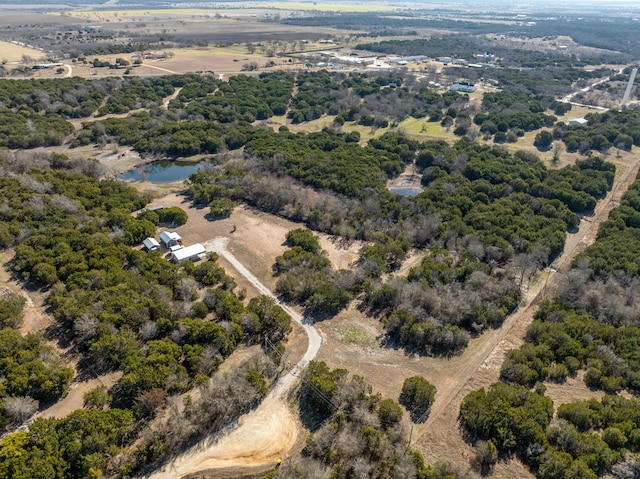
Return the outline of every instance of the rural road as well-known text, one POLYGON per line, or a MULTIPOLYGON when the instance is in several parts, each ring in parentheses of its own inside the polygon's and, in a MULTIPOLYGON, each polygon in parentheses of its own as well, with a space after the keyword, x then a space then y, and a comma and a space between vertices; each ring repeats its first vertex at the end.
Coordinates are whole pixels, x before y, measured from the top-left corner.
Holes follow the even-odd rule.
POLYGON ((220 437, 217 441, 212 440, 217 434, 204 439, 183 453, 173 461, 145 477, 149 479, 171 479, 180 478, 192 473, 219 468, 250 467, 272 464, 279 458, 285 456, 297 441, 299 428, 296 417, 287 405, 286 397, 297 381, 298 375, 316 355, 321 347, 322 339, 316 329, 299 314, 282 302, 231 253, 227 250, 228 238, 219 237, 203 243, 206 250, 217 253, 227 261, 261 293, 275 299, 282 308, 304 329, 309 341, 307 349, 303 357, 288 374, 283 375, 258 407, 240 418, 234 428, 220 437))

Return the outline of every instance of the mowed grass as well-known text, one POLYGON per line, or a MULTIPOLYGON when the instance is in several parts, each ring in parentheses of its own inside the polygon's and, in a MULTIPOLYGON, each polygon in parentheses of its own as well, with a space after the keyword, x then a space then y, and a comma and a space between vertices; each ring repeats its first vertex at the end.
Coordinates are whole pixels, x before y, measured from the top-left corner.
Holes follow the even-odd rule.
POLYGON ((39 50, 26 47, 8 42, 0 41, 0 60, 10 62, 21 61, 23 55, 26 55, 38 60, 46 54, 39 50))
POLYGON ((460 139, 452 133, 453 128, 451 128, 449 132, 437 122, 430 122, 423 118, 418 118, 409 117, 398 124, 398 129, 406 133, 407 135, 417 139, 442 139, 449 142, 454 142, 460 139))

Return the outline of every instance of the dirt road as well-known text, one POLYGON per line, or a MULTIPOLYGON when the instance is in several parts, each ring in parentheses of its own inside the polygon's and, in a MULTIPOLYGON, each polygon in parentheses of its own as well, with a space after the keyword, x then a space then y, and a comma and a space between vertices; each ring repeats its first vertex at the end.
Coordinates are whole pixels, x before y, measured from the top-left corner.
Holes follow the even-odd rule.
POLYGON ((147 476, 150 479, 172 479, 203 471, 221 468, 261 466, 267 464, 274 464, 277 459, 286 455, 294 446, 298 438, 299 426, 297 418, 287 405, 287 394, 296 383, 298 375, 319 351, 322 340, 316 329, 297 312, 283 303, 231 253, 226 248, 229 238, 218 237, 212 240, 202 243, 206 250, 216 252, 227 261, 262 294, 272 297, 297 322, 302 326, 308 337, 308 347, 303 357, 290 372, 281 377, 269 394, 255 410, 241 417, 235 427, 221 436, 217 435, 207 438, 181 455, 171 463, 147 476))
POLYGON ((467 462, 470 448, 463 440, 458 429, 458 411, 463 398, 467 393, 498 381, 501 366, 507 351, 521 346, 528 326, 532 321, 540 299, 550 296, 550 291, 554 290, 562 274, 569 268, 573 258, 594 241, 600 224, 607 219, 610 212, 619 202, 624 193, 637 177, 640 163, 633 153, 629 153, 618 159, 610 160, 617 164, 618 170, 612 189, 597 206, 593 215, 582 220, 577 233, 569 234, 562 255, 556 259, 547 273, 547 278, 536 282, 531 286, 518 310, 506 319, 502 327, 493 333, 485 333, 483 343, 479 348, 469 349, 459 357, 454 359, 459 365, 454 376, 449 379, 445 388, 439 388, 429 419, 423 425, 415 426, 420 435, 414 446, 424 454, 426 459, 432 461, 448 460, 459 465, 467 462))

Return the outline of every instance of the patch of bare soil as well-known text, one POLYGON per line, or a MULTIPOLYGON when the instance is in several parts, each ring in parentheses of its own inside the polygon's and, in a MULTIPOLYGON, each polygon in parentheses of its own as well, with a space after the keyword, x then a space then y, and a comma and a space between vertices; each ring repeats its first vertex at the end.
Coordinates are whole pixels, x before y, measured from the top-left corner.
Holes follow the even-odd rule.
MULTIPOLYGON (((275 289, 276 280, 273 276, 272 269, 276 257, 282 254, 289 247, 285 244, 287 231, 305 226, 277 216, 261 212, 246 206, 237 206, 228 218, 210 219, 208 208, 194 207, 187 198, 177 193, 173 193, 154 200, 148 207, 162 206, 166 207, 179 206, 185 210, 189 217, 188 223, 174 230, 182 236, 184 245, 205 242, 217 236, 225 236, 230 238, 227 248, 235 256, 262 282, 271 290, 275 289)), ((335 268, 345 268, 355 260, 362 245, 362 242, 346 242, 341 239, 329 235, 319 234, 320 246, 327 251, 328 257, 335 268)), ((239 286, 251 291, 251 286, 229 268, 225 260, 221 258, 220 262, 235 279, 239 286)))
POLYGON ((297 418, 284 401, 274 396, 268 396, 255 411, 240 418, 238 426, 222 437, 213 446, 203 443, 199 451, 192 451, 180 457, 164 469, 154 472, 148 477, 154 479, 171 479, 184 477, 189 474, 210 469, 241 467, 249 467, 256 465, 275 464, 277 460, 294 447, 297 441, 300 427, 297 418))

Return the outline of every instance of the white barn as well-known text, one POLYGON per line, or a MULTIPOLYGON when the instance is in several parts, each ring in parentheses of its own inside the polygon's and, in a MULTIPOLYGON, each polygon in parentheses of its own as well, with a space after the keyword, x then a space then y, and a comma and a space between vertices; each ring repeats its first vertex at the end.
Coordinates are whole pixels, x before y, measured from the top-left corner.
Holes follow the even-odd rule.
POLYGON ((149 237, 142 241, 145 248, 147 251, 151 251, 160 249, 160 244, 153 237, 149 237))
POLYGON ((166 248, 180 244, 181 238, 179 234, 174 232, 164 231, 160 235, 160 239, 166 248))
POLYGON ((588 124, 588 122, 586 119, 582 118, 573 118, 569 120, 569 125, 571 125, 584 126, 588 124))
POLYGON ((192 245, 182 248, 172 252, 170 258, 172 262, 177 263, 185 260, 198 261, 202 256, 206 254, 206 250, 202 244, 197 243, 192 245))

